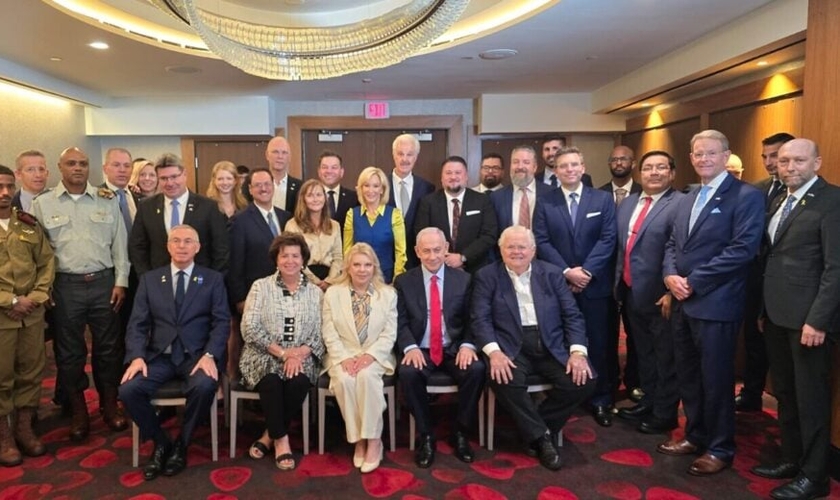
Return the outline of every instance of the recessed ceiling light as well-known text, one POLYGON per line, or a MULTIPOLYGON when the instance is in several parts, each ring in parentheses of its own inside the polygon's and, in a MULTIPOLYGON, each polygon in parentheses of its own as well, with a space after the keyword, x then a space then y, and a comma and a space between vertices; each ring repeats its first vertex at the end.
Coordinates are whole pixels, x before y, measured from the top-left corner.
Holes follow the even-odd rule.
POLYGON ((100 41, 94 41, 96 42, 88 43, 89 47, 99 50, 104 50, 109 49, 109 45, 107 43, 100 41))
POLYGON ((362 82, 368 84, 366 83, 371 83, 373 80, 370 78, 364 78, 363 77, 362 82))
POLYGON ((466 60, 472 60, 475 58, 471 56, 464 56, 459 59, 466 60))
POLYGON ((60 57, 53 56, 48 59, 53 62, 61 62, 62 60, 62 58, 60 57))
POLYGON ((499 60, 509 58, 514 56, 518 54, 518 51, 513 49, 492 49, 479 53, 479 57, 486 60, 499 60))
POLYGON ((649 102, 642 102, 640 105, 640 107, 645 108, 654 106, 653 105, 653 103, 649 102))
POLYGON ((598 59, 598 56, 596 55, 589 55, 585 57, 586 62, 587 61, 593 61, 598 59))
POLYGON ((184 66, 174 65, 172 66, 166 66, 164 70, 171 73, 182 74, 189 74, 200 73, 201 69, 194 67, 188 66, 184 66))
POLYGON ((767 61, 762 60, 762 61, 757 62, 757 66, 765 66, 769 64, 767 61))

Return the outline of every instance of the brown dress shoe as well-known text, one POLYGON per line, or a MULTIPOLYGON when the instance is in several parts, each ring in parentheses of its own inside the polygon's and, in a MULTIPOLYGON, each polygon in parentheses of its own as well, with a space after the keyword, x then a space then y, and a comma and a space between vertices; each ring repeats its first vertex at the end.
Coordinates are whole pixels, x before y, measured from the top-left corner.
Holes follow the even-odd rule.
POLYGON ((689 474, 697 476, 706 476, 715 474, 729 467, 731 463, 720 459, 709 453, 705 453, 694 461, 688 469, 689 474))
POLYGON ((124 415, 122 408, 118 402, 116 388, 110 389, 103 389, 102 400, 102 413, 103 419, 107 426, 113 431, 117 432, 122 431, 128 428, 128 423, 124 415))
POLYGON ((83 392, 80 391, 70 396, 71 414, 71 423, 69 437, 72 442, 79 442, 83 441, 88 437, 90 429, 90 424, 88 412, 83 392))
POLYGON ((7 467, 17 466, 22 463, 22 456, 13 439, 11 425, 10 426, 11 415, 0 416, 0 465, 7 467))
POLYGON ((33 418, 36 412, 34 408, 22 408, 18 410, 17 421, 15 426, 14 437, 20 449, 26 456, 33 457, 38 457, 46 454, 46 448, 35 433, 32 427, 33 418))
POLYGON ((698 447, 686 439, 680 440, 669 440, 657 446, 657 451, 667 455, 678 456, 694 454, 698 451, 698 447))

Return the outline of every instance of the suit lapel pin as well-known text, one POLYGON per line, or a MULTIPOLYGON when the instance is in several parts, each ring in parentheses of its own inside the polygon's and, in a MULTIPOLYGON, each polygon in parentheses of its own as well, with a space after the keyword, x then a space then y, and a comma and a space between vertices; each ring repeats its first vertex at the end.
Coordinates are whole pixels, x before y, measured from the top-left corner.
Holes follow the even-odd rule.
POLYGON ((161 283, 165 283, 167 282, 167 278, 166 275, 162 275, 161 278, 161 283))
POLYGON ((157 208, 156 210, 156 214, 158 214, 158 216, 161 212, 160 208, 157 208))
POLYGON ((188 203, 187 210, 190 212, 192 212, 194 207, 192 203, 188 203))
POLYGON ((203 284, 203 276, 199 275, 200 276, 194 276, 193 278, 193 282, 198 284, 199 285, 203 284))

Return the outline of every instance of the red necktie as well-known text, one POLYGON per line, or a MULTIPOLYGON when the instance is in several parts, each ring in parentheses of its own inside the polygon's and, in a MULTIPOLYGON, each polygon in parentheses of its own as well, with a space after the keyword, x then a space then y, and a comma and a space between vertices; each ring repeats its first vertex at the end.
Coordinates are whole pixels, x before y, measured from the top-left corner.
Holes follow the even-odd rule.
POLYGON ((628 287, 632 287, 632 282, 630 268, 630 254, 634 244, 637 235, 642 225, 652 203, 652 198, 647 195, 644 199, 644 205, 634 224, 626 245, 624 257, 624 264, 622 276, 625 283, 628 287))
POLYGON ((437 282, 438 276, 432 275, 430 285, 430 358, 435 365, 440 365, 443 359, 443 347, 442 318, 440 294, 437 282))
POLYGON ((528 188, 520 188, 521 196, 519 208, 518 219, 519 225, 530 229, 530 205, 528 197, 528 188))

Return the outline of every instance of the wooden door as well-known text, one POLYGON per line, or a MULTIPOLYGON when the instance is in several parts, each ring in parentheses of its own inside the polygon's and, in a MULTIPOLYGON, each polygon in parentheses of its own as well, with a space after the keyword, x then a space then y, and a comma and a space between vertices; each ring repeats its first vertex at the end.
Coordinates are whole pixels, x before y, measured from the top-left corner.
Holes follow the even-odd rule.
POLYGON ((226 140, 222 141, 204 140, 196 140, 194 148, 197 168, 194 174, 195 183, 189 185, 190 189, 204 196, 210 183, 212 167, 218 162, 225 160, 230 161, 237 165, 245 165, 250 168, 257 167, 262 167, 266 166, 265 153, 268 140, 226 140))

